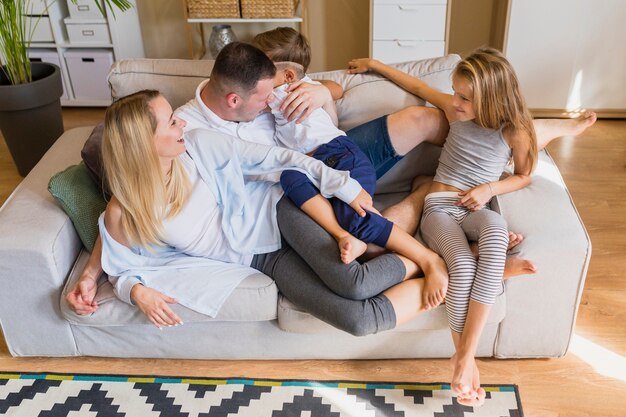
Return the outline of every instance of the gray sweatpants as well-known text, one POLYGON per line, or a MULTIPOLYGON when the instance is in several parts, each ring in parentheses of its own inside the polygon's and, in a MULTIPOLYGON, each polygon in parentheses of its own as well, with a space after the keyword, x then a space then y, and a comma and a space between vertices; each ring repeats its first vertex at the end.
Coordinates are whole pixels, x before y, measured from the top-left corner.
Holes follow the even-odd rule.
POLYGON ((336 241, 307 215, 286 198, 282 198, 278 204, 278 221, 283 237, 283 248, 273 253, 255 257, 252 266, 274 279, 281 293, 294 303, 316 317, 340 329, 357 336, 370 334, 394 328, 396 324, 395 312, 389 299, 380 293, 403 280, 406 270, 401 260, 393 254, 386 254, 362 264, 355 261, 347 265, 340 261, 338 247, 336 241))
POLYGON ((460 334, 463 330, 470 300, 489 305, 493 304, 497 295, 501 294, 503 287, 502 281, 508 243, 508 230, 506 222, 499 214, 487 208, 473 212, 462 206, 453 205, 458 199, 457 193, 441 192, 429 194, 426 198, 421 226, 421 234, 428 246, 443 257, 449 270, 449 283, 446 299, 446 308, 451 329, 460 334), (478 242, 479 256, 477 261, 471 251, 468 240, 478 242))

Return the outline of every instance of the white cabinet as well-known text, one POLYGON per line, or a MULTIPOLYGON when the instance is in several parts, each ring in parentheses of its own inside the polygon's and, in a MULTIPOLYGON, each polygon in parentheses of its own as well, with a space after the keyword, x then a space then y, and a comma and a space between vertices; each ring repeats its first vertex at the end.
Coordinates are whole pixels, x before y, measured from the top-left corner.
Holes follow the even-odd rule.
POLYGON ((38 21, 36 31, 31 44, 31 57, 35 60, 43 60, 56 63, 60 66, 64 85, 64 94, 61 99, 61 104, 65 106, 106 106, 112 103, 106 78, 112 60, 144 57, 144 52, 135 0, 129 0, 133 7, 125 13, 115 9, 114 13, 107 8, 103 17, 94 0, 78 0, 76 5, 69 0, 31 0, 33 7, 29 12, 32 16, 31 21, 38 21), (84 65, 78 65, 75 60, 79 58, 84 65), (54 54, 59 59, 52 59, 54 54))
POLYGON ((370 56, 386 63, 393 63, 445 55, 446 51, 448 12, 448 0, 371 0, 371 20, 370 41, 371 47, 370 56))

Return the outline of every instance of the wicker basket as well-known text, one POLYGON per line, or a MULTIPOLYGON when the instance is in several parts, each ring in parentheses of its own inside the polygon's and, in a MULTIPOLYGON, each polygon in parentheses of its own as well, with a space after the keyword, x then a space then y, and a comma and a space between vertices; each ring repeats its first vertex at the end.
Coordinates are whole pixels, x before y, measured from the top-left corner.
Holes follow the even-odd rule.
POLYGON ((295 6, 298 0, 241 0, 241 12, 243 18, 292 18, 295 14, 295 6))
POLYGON ((187 0, 188 18, 240 18, 239 0, 187 0))

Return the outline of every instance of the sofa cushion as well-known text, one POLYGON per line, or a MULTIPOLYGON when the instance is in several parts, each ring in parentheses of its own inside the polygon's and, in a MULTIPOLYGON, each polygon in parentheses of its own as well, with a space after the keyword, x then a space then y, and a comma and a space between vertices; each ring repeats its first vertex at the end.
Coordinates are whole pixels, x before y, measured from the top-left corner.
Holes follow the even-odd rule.
MULTIPOLYGON (((212 318, 177 304, 171 308, 180 316, 184 323, 195 323, 209 321, 264 321, 277 319, 278 290, 273 280, 260 272, 246 278, 237 287, 225 302, 216 317, 212 318)), ((68 290, 73 287, 79 278, 90 255, 83 250, 79 256, 66 282, 61 299, 61 310, 66 320, 75 325, 88 326, 117 326, 143 324, 153 326, 139 309, 121 301, 115 296, 112 286, 104 274, 99 278, 96 299, 98 310, 90 316, 79 316, 71 310, 65 299, 68 290)))
POLYGON ((209 77, 215 61, 209 60, 153 59, 131 59, 114 62, 108 77, 113 99, 117 99, 144 89, 158 89, 169 102, 174 109, 184 104, 195 96, 195 91, 200 82, 209 77))
POLYGON ((111 194, 107 184, 104 180, 104 171, 102 161, 102 138, 104 127, 104 122, 101 122, 94 128, 84 145, 81 151, 81 156, 90 176, 95 184, 97 185, 105 199, 109 201, 111 194))
POLYGON ((81 162, 80 164, 71 166, 53 176, 50 180, 47 188, 60 204, 71 220, 84 246, 91 252, 98 234, 98 227, 97 222, 99 215, 103 212, 106 207, 106 203, 95 183, 92 180, 85 165, 81 162))

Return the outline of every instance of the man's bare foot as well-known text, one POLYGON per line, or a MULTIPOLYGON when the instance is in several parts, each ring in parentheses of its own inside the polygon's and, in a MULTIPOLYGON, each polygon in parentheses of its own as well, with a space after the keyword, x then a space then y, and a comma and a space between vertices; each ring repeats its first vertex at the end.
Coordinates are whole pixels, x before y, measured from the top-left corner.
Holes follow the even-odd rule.
POLYGON ((595 112, 590 111, 586 111, 586 112, 575 119, 573 119, 573 123, 571 129, 570 135, 578 135, 582 133, 589 127, 593 125, 597 121, 597 116, 595 112))
POLYGON ((453 370, 453 375, 451 387, 453 391, 457 396, 457 403, 465 406, 478 407, 483 405, 486 397, 486 392, 480 386, 480 378, 479 371, 474 358, 462 358, 456 354, 451 359, 453 370))
POLYGON ((367 248, 367 244, 351 235, 348 234, 338 239, 338 244, 340 252, 340 258, 344 264, 349 264, 364 253, 367 248))
POLYGON ((432 182, 433 178, 432 176, 418 175, 420 176, 416 176, 412 182, 411 187, 411 192, 415 191, 422 186, 429 186, 432 182))
POLYGON ((505 267, 503 277, 504 281, 514 276, 534 274, 538 271, 537 270, 536 266, 532 261, 515 256, 508 256, 505 263, 505 267))
POLYGON ((575 136, 582 133, 596 122, 597 117, 596 112, 588 111, 574 119, 536 119, 534 124, 537 135, 537 141, 538 149, 544 149, 550 142, 556 138, 564 136, 575 136))
POLYGON ((424 273, 424 287, 422 297, 422 304, 424 309, 427 310, 434 308, 441 304, 444 300, 448 286, 448 271, 444 260, 439 256, 433 253, 432 259, 420 265, 424 273))

